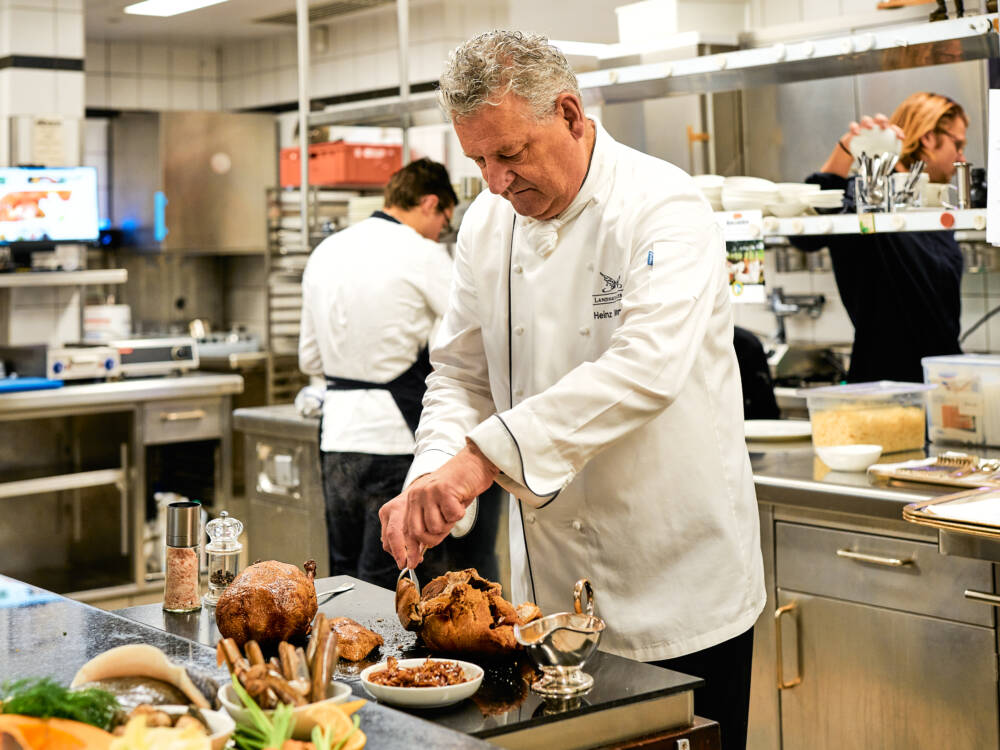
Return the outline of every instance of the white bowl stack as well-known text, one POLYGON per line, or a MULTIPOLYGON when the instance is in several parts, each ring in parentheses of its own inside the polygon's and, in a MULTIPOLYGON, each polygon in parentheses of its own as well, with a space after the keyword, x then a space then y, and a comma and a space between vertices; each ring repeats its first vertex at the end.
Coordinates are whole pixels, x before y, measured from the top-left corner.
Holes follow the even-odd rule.
POLYGON ((778 202, 767 205, 767 212, 781 218, 789 218, 805 214, 809 205, 807 201, 809 197, 819 193, 821 189, 819 185, 803 183, 777 183, 776 187, 778 191, 778 202))
POLYGON ((721 201, 723 209, 727 211, 752 210, 760 210, 766 212, 767 205, 779 202, 779 192, 774 182, 760 178, 742 176, 726 177, 722 188, 721 201))
POLYGON ((803 200, 810 208, 825 211, 835 211, 841 209, 843 200, 844 189, 834 189, 832 190, 821 190, 803 195, 803 200))
POLYGON ((719 175, 707 174, 705 175, 697 175, 693 177, 696 184, 711 205, 714 211, 719 211, 723 210, 722 201, 722 192, 724 183, 726 178, 719 175))

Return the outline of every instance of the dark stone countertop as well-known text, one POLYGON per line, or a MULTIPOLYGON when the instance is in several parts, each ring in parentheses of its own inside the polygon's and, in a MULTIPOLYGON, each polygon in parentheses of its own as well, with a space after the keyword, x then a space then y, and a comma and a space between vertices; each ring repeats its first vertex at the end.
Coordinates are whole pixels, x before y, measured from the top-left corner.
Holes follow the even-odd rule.
MULTIPOLYGON (((460 658, 479 663, 487 671, 483 684, 472 699, 450 707, 431 710, 406 710, 439 725, 481 738, 487 738, 604 710, 692 690, 703 683, 701 679, 598 651, 584 669, 595 678, 595 687, 584 696, 560 704, 544 700, 529 689, 534 670, 525 655, 490 662, 464 656, 460 658)), ((395 613, 393 592, 344 575, 316 580, 319 593, 353 581, 356 588, 320 605, 320 611, 332 617, 346 616, 379 633, 385 640, 385 645, 373 652, 367 660, 353 664, 340 660, 335 678, 349 683, 357 696, 372 699, 364 691, 359 675, 363 668, 392 656, 404 658, 424 656, 427 651, 417 648, 415 634, 402 630, 395 613)), ((118 610, 122 615, 202 644, 215 644, 220 636, 214 620, 214 610, 205 607, 198 613, 180 616, 164 613, 159 605, 153 604, 118 610)))
MULTIPOLYGON (((0 680, 48 676, 68 685, 81 665, 101 652, 123 644, 144 643, 158 647, 173 661, 183 664, 196 675, 213 677, 218 680, 228 680, 226 671, 216 666, 214 649, 193 639, 179 636, 126 617, 90 606, 0 575, 0 636, 5 642, 5 649, 0 654, 0 680)), ((408 747, 439 748, 443 750, 468 750, 492 747, 486 743, 469 736, 370 701, 361 710, 361 722, 371 750, 395 750, 408 747)))

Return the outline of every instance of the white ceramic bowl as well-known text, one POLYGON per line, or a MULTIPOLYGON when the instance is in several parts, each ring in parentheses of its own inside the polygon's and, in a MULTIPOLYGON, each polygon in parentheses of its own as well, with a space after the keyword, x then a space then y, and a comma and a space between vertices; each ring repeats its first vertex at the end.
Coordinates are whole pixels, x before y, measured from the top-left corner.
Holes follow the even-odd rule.
POLYGON ((807 207, 806 204, 798 202, 767 203, 766 210, 775 216, 782 218, 790 218, 804 214, 807 207))
MULTIPOLYGON (((363 687, 376 700, 394 705, 415 708, 435 708, 451 705, 471 696, 477 691, 482 681, 484 673, 482 668, 473 663, 451 659, 437 659, 433 660, 457 664, 463 669, 466 681, 458 684, 439 687, 394 687, 371 682, 369 677, 373 673, 386 669, 387 661, 368 667, 361 672, 360 676, 363 687)), ((424 663, 425 658, 398 659, 398 666, 404 668, 416 667, 424 663)))
POLYGON ((877 461, 882 452, 882 446, 871 444, 857 444, 855 445, 825 446, 814 446, 815 452, 824 463, 832 469, 838 471, 865 471, 871 465, 877 461))
POLYGON ((782 193, 794 193, 792 194, 819 192, 821 188, 820 184, 810 183, 803 183, 787 182, 785 183, 776 183, 775 188, 782 193))
POLYGON ((723 176, 711 174, 693 175, 693 179, 698 187, 704 191, 714 189, 721 190, 726 180, 723 176))
MULTIPOLYGON (((210 734, 209 738, 212 750, 222 750, 235 730, 235 723, 232 717, 224 710, 219 711, 204 709, 199 709, 207 724, 210 734)), ((189 707, 178 705, 159 705, 154 707, 172 716, 186 715, 189 707)))
POLYGON ((902 147, 902 141, 891 128, 873 127, 875 128, 863 128, 861 133, 851 138, 849 150, 856 158, 863 152, 870 156, 886 153, 900 154, 902 147))
POLYGON ((761 191, 776 191, 776 184, 766 179, 744 176, 725 177, 724 187, 727 189, 761 191))
MULTIPOLYGON (((326 700, 298 707, 293 710, 293 715, 295 719, 295 727, 293 731, 293 737, 300 740, 309 739, 311 731, 315 725, 315 721, 307 715, 307 709, 311 706, 333 703, 343 703, 351 697, 352 693, 350 686, 345 683, 332 681, 328 687, 326 700)), ((231 683, 227 682, 221 686, 218 692, 219 701, 232 718, 238 723, 251 721, 249 713, 237 696, 231 683)), ((264 710, 265 715, 271 716, 273 710, 264 710)))

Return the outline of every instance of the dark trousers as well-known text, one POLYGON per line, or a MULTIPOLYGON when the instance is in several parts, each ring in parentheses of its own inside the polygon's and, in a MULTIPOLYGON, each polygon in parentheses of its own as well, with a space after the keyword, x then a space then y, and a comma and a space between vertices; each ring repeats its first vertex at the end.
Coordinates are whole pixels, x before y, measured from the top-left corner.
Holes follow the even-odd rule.
POLYGON ((655 665, 704 679, 706 685, 694 690, 694 710, 696 715, 718 722, 720 726, 722 750, 745 750, 746 745, 753 644, 753 628, 744 633, 720 644, 688 655, 652 663, 655 665))
MULTIPOLYGON (((385 455, 343 452, 321 452, 321 460, 331 575, 349 575, 394 591, 399 571, 391 556, 383 550, 381 542, 381 524, 377 514, 382 505, 399 494, 413 459, 412 455, 385 455)), ((500 510, 499 488, 484 493, 474 529, 465 537, 458 539, 449 536, 439 545, 425 552, 424 560, 415 571, 421 585, 449 571, 475 567, 484 577, 499 581, 499 565, 494 550, 499 526, 500 510)))
POLYGON ((387 455, 359 453, 321 452, 321 457, 331 575, 350 575, 373 584, 394 590, 399 572, 392 557, 383 550, 381 542, 381 526, 378 513, 382 505, 400 493, 413 458, 411 454, 387 455))

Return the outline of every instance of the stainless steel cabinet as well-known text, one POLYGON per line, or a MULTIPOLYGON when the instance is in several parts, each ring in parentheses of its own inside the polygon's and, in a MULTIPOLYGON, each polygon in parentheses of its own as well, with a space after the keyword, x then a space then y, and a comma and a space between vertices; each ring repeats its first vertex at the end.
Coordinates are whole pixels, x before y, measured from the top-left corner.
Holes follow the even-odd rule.
POLYGON ((778 605, 791 608, 781 619, 783 680, 786 685, 802 680, 780 692, 782 750, 840 750, 844 748, 879 748, 883 750, 914 750, 918 748, 981 749, 998 747, 996 662, 992 629, 804 593, 778 589, 778 605))
POLYGON ((776 600, 758 623, 749 747, 821 750, 832 748, 999 748, 997 654, 993 609, 963 598, 963 590, 994 591, 991 563, 940 555, 935 544, 876 527, 869 519, 854 518, 826 527, 814 519, 801 523, 772 519, 772 508, 762 507, 769 592, 776 600))

